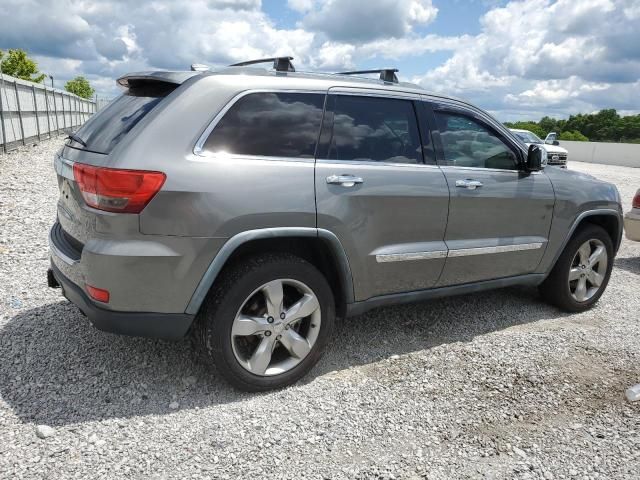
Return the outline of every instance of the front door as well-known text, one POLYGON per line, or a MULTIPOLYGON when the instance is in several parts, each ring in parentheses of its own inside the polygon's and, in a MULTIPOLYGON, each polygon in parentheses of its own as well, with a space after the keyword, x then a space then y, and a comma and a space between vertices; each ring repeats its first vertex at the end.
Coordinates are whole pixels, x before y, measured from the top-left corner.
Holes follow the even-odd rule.
POLYGON ((438 287, 526 274, 534 272, 543 255, 548 239, 555 199, 551 182, 543 172, 527 173, 521 169, 523 151, 496 126, 473 110, 439 105, 433 105, 436 129, 434 133, 438 155, 438 161, 447 179, 451 195, 445 240, 449 253, 438 287))
POLYGON ((416 102, 419 98, 409 96, 394 98, 375 96, 375 93, 352 89, 343 92, 330 91, 316 163, 317 226, 336 233, 347 254, 353 276, 356 301, 380 295, 425 289, 435 285, 441 273, 446 257, 445 232, 449 194, 443 172, 435 163, 430 138, 421 138, 416 115, 423 115, 416 102))

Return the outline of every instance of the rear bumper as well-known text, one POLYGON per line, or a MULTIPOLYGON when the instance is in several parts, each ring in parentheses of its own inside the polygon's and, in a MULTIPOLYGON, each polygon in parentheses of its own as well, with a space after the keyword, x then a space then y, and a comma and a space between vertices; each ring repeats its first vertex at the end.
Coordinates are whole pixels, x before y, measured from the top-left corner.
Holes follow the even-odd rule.
POLYGON ((96 328, 103 331, 125 335, 178 340, 187 334, 195 316, 187 314, 176 314, 141 312, 122 312, 103 309, 96 305, 81 288, 69 279, 52 263, 50 272, 62 289, 64 296, 78 307, 89 319, 96 328))
POLYGON ((625 214, 624 220, 624 224, 625 234, 628 239, 634 241, 640 241, 640 209, 634 209, 625 214))

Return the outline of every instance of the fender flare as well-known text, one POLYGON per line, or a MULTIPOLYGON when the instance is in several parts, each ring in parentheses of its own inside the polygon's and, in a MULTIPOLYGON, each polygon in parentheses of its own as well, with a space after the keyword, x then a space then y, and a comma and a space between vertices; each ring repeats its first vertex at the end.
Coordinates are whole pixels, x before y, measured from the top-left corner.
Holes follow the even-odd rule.
POLYGON ((621 215, 619 211, 612 209, 596 209, 592 210, 587 210, 580 213, 573 222, 569 231, 565 237, 561 246, 557 251, 550 266, 549 271, 551 271, 555 266, 560 256, 581 222, 586 218, 593 216, 607 215, 616 217, 618 226, 617 239, 614 239, 614 248, 616 252, 620 245, 623 231, 621 215))
POLYGON ((341 277, 341 281, 344 297, 347 303, 354 303, 353 279, 347 255, 339 239, 330 231, 323 229, 304 227, 282 227, 280 228, 268 228, 245 231, 237 234, 227 240, 210 264, 195 290, 185 311, 188 314, 196 314, 215 280, 224 267, 227 261, 238 247, 250 241, 269 238, 304 237, 316 237, 325 241, 338 260, 338 271, 341 277))

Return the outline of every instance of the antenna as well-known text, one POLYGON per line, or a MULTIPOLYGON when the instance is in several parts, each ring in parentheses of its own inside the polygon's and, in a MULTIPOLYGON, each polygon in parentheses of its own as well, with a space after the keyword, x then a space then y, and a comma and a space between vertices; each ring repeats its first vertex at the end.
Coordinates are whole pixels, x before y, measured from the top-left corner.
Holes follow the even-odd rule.
POLYGON ((191 65, 190 70, 193 71, 206 71, 210 70, 210 67, 208 66, 207 65, 194 63, 194 64, 191 65))
POLYGON ((396 68, 384 68, 382 69, 377 69, 356 71, 340 72, 337 74, 344 75, 356 75, 376 73, 380 73, 380 80, 390 83, 400 83, 396 74, 399 70, 396 68))
POLYGON ((293 57, 289 56, 282 57, 275 57, 259 59, 245 61, 230 65, 231 67, 240 66, 246 66, 263 63, 273 62, 273 67, 276 71, 283 72, 295 72, 295 69, 292 63, 293 57))

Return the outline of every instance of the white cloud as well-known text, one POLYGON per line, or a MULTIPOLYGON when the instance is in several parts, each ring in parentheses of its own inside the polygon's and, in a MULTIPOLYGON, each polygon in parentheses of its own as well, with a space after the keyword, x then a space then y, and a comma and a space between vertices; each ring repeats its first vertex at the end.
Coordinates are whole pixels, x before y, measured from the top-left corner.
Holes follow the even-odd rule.
MULTIPOLYGON (((0 18, 12 20, 0 26, 0 48, 23 47, 36 56, 42 70, 55 75, 57 84, 79 74, 87 76, 102 93, 116 93, 114 79, 127 72, 149 69, 186 69, 193 62, 219 66, 251 58, 281 54, 293 54, 297 68, 331 71, 356 68, 379 58, 385 64, 406 63, 435 52, 449 52, 449 56, 427 72, 415 67, 411 75, 427 89, 465 97, 507 118, 543 112, 559 115, 610 107, 637 111, 640 71, 640 0, 514 0, 491 9, 479 20, 480 32, 474 35, 443 36, 428 32, 432 23, 438 20, 438 10, 430 0, 287 0, 288 8, 301 14, 299 24, 283 27, 263 11, 261 0, 155 0, 151 2, 132 2, 125 0, 0 0, 0 18)), ((406 70, 399 75, 407 79, 406 70)))
POLYGON ((342 42, 346 41, 358 44, 364 42, 382 38, 399 38, 411 33, 415 26, 427 24, 436 19, 438 9, 432 5, 432 0, 351 0, 347 2, 339 0, 316 0, 300 24, 310 30, 324 34, 329 40, 342 42))

